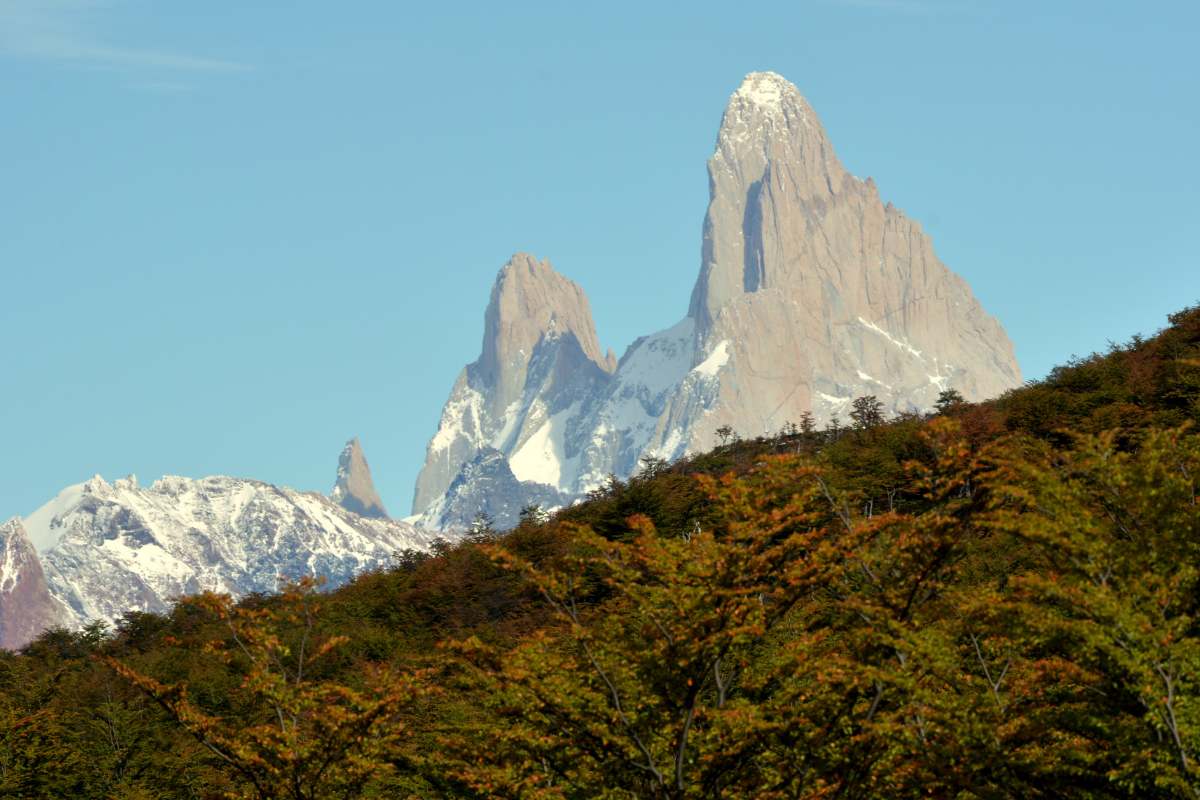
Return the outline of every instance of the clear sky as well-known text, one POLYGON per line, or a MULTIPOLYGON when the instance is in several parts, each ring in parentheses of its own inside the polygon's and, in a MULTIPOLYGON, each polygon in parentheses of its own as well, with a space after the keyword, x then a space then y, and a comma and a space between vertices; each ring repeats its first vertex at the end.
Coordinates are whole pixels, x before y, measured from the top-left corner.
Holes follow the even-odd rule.
POLYGON ((478 354, 484 307, 496 270, 517 249, 548 258, 589 293, 602 344, 616 349, 683 316, 698 268, 709 156, 726 98, 749 70, 776 70, 797 84, 821 117, 845 165, 930 230, 939 253, 1008 329, 1027 378, 1042 377, 1051 365, 1162 325, 1168 312, 1200 300, 1200 157, 1200 4, 1190 0, 799 0, 750 2, 458 3, 91 0, 0 0, 0 519, 31 512, 65 486, 91 477, 231 474, 327 492, 343 441, 358 434, 390 512, 408 514, 413 482, 456 373, 478 354))

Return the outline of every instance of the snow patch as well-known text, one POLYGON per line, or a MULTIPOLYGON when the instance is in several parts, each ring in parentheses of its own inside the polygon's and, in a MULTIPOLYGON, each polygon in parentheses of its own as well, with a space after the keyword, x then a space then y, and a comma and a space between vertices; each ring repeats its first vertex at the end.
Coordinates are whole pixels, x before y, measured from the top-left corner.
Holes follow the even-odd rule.
POLYGON ((61 538, 66 531, 62 517, 75 508, 84 495, 87 482, 66 487, 53 499, 23 519, 22 523, 29 539, 37 552, 41 554, 53 547, 61 538))
POLYGON ((859 323, 870 330, 882 336, 893 345, 909 353, 919 359, 923 360, 923 356, 921 351, 915 348, 905 340, 896 338, 877 325, 868 321, 861 316, 857 318, 859 323))
POLYGON ((735 96, 740 97, 769 112, 776 113, 782 113, 784 96, 787 89, 786 80, 777 74, 770 72, 755 72, 747 75, 735 93, 735 96))
POLYGON ((474 442, 476 438, 468 432, 467 425, 473 423, 478 430, 480 425, 482 406, 482 397, 477 391, 467 388, 462 396, 454 397, 448 401, 444 409, 438 430, 430 442, 429 449, 431 453, 448 449, 460 436, 474 442))
POLYGON ((857 375, 860 380, 876 384, 885 388, 891 390, 891 386, 858 369, 857 371, 857 375))
POLYGON ((577 402, 547 419, 509 458, 509 465, 515 477, 521 481, 529 481, 559 487, 568 468, 565 452, 565 432, 567 423, 578 411, 579 403, 577 402))
POLYGON ((508 442, 520 420, 520 400, 515 400, 506 407, 503 418, 503 423, 501 428, 492 439, 491 446, 502 451, 506 449, 508 442))
POLYGON ((602 429, 606 435, 610 431, 629 432, 637 440, 639 449, 647 441, 665 402, 667 394, 676 388, 689 372, 694 352, 694 321, 688 316, 672 327, 635 342, 618 366, 607 402, 598 415, 597 435, 602 429))
POLYGON ((821 400, 833 407, 840 407, 850 403, 853 398, 846 396, 846 397, 830 395, 819 391, 815 393, 818 397, 821 400))
POLYGON ((729 344, 728 340, 721 340, 716 346, 706 359, 700 364, 693 368, 691 372, 708 377, 715 377, 719 371, 729 360, 729 344))
POLYGON ((16 586, 20 576, 21 557, 18 548, 18 539, 21 529, 19 520, 13 520, 0 526, 0 596, 12 591, 16 586))

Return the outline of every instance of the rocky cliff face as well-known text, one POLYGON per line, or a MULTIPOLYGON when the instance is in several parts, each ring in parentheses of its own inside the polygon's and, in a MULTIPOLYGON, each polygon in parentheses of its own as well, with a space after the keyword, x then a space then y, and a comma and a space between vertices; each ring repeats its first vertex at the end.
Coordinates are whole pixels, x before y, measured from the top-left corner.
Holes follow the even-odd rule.
POLYGON ((714 153, 709 161, 710 201, 704 225, 701 266, 686 317, 676 326, 636 341, 616 365, 601 355, 587 303, 579 289, 544 263, 520 254, 500 272, 486 316, 483 353, 459 376, 417 484, 413 510, 434 526, 455 523, 445 516, 447 490, 453 484, 459 497, 471 494, 472 471, 462 472, 484 450, 505 457, 517 482, 507 484, 512 492, 529 492, 519 484, 539 483, 569 500, 601 484, 609 473, 628 477, 645 455, 671 459, 712 445, 714 431, 726 423, 745 436, 773 432, 810 411, 822 422, 847 414, 854 397, 874 394, 891 413, 929 409, 942 389, 956 389, 970 400, 995 396, 1021 382, 1012 347, 1001 326, 984 311, 963 280, 942 265, 922 228, 880 197, 872 180, 861 181, 843 168, 813 110, 792 84, 774 73, 752 73, 733 94, 723 116, 714 153))
POLYGON ((19 519, 15 518, 0 526, 0 649, 20 649, 44 630, 70 621, 70 613, 50 594, 39 559, 19 519))
POLYGON ((388 515, 374 486, 370 470, 358 439, 354 438, 347 443, 339 459, 336 482, 329 497, 337 504, 350 511, 363 516, 386 519, 388 515))
POLYGON ((955 388, 970 400, 995 396, 1022 381, 1011 344, 1000 324, 983 310, 964 281, 940 263, 926 234, 894 206, 882 202, 874 182, 853 177, 839 162, 813 110, 791 83, 772 73, 753 73, 733 95, 724 114, 715 151, 709 162, 710 202, 705 221, 701 269, 688 312, 697 322, 697 347, 708 353, 725 342, 730 356, 720 372, 720 393, 714 412, 688 437, 693 446, 705 440, 712 429, 725 423, 749 435, 775 430, 810 409, 821 420, 846 413, 854 397, 875 394, 892 413, 928 409, 943 389, 955 388))

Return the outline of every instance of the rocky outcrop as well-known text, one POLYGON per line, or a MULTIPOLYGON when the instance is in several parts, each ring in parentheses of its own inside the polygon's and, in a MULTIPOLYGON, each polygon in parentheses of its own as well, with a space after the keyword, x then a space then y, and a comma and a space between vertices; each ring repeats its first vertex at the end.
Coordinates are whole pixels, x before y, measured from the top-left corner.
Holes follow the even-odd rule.
POLYGON ((354 438, 347 443, 339 458, 337 479, 329 497, 336 503, 351 512, 364 516, 386 519, 388 515, 374 485, 370 470, 358 439, 354 438))
POLYGON ((505 458, 515 480, 487 481, 511 494, 503 503, 516 508, 536 483, 570 500, 601 484, 609 475, 630 476, 645 456, 669 459, 712 446, 714 431, 727 424, 746 436, 777 431, 811 411, 819 423, 848 414, 853 398, 874 394, 891 414, 929 409, 943 390, 954 389, 971 401, 994 396, 1021 383, 1011 344, 999 323, 984 311, 964 281, 941 263, 922 228, 881 197, 872 180, 858 180, 841 165, 814 111, 791 83, 773 73, 753 73, 735 90, 723 115, 714 155, 709 159, 710 201, 704 224, 700 271, 685 318, 674 327, 637 340, 615 366, 610 356, 602 358, 586 300, 577 286, 529 256, 517 256, 499 274, 486 315, 483 353, 459 375, 417 483, 414 509, 428 525, 443 525, 449 487, 461 497, 476 495, 470 483, 499 472, 495 453, 505 458), (484 451, 490 471, 472 462, 484 451))
POLYGON ((17 650, 34 639, 44 630, 64 623, 70 617, 50 593, 40 561, 19 519, 14 518, 0 526, 0 649, 17 650))

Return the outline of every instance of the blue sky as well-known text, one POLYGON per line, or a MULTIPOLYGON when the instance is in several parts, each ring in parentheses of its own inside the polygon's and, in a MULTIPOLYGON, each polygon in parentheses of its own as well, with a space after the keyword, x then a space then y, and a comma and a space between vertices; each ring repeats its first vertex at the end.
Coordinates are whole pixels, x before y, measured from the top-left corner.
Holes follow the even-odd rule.
POLYGON ((416 473, 456 372, 477 355, 487 294, 498 267, 517 249, 548 258, 589 293, 603 345, 621 352, 634 339, 682 316, 698 268, 706 167, 724 102, 746 72, 771 68, 795 82, 820 114, 844 163, 930 230, 938 252, 1008 328, 1026 377, 1040 378, 1051 365, 1162 325, 1169 311, 1200 301, 1196 241, 1200 216, 1199 4, 1192 2, 845 0, 733 3, 439 3, 200 2, 129 0, 0 0, 0 519, 30 512, 65 486, 90 477, 235 474, 326 492, 344 440, 359 435, 391 512, 407 514, 416 473))

